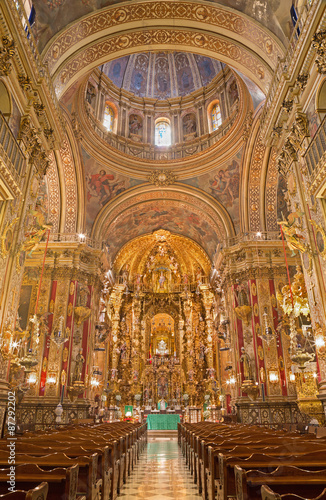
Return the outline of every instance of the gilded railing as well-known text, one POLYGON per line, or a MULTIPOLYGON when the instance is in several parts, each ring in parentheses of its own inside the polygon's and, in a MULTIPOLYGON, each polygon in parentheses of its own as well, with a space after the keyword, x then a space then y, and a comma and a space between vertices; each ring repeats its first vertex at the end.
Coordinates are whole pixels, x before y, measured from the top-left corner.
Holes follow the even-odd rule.
POLYGON ((228 248, 240 243, 245 242, 251 242, 268 241, 280 241, 280 231, 266 231, 264 232, 251 232, 241 233, 233 237, 228 238, 223 241, 222 248, 228 248))
POLYGON ((305 156, 306 162, 311 179, 315 178, 317 176, 320 169, 325 163, 326 159, 325 150, 326 152, 326 116, 325 116, 316 133, 311 141, 309 146, 306 151, 305 156))

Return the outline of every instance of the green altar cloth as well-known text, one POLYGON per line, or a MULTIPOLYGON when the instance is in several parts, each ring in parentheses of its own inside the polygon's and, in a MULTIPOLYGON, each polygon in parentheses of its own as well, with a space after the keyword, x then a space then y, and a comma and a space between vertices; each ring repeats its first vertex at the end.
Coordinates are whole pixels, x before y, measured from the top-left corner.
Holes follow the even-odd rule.
POLYGON ((179 414, 149 414, 147 417, 148 430, 177 430, 177 425, 180 421, 180 417, 179 414))

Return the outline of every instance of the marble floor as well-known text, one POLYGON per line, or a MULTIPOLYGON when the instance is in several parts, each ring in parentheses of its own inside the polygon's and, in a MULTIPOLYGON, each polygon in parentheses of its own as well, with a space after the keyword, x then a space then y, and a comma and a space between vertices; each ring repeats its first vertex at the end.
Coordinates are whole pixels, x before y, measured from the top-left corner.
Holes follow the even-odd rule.
POLYGON ((197 486, 193 483, 193 479, 187 468, 176 438, 169 439, 159 438, 154 439, 148 438, 147 449, 143 453, 138 463, 125 484, 118 499, 130 500, 133 499, 149 499, 153 500, 174 499, 183 499, 196 500, 202 498, 198 493, 197 486))

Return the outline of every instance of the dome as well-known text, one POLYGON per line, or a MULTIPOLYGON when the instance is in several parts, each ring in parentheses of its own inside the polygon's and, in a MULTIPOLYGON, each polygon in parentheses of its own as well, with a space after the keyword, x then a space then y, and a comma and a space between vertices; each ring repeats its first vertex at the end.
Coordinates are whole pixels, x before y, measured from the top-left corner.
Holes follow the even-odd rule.
POLYGON ((103 71, 113 83, 113 84, 130 92, 139 97, 147 97, 162 100, 185 96, 209 84, 222 69, 223 64, 216 60, 196 54, 180 52, 144 52, 142 53, 134 54, 116 59, 107 63, 103 67, 103 71))

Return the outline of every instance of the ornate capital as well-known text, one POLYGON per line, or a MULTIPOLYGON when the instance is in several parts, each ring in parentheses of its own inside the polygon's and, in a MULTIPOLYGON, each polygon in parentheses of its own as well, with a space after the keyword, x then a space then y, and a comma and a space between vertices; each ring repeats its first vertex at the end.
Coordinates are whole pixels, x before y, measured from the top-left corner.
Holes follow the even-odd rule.
POLYGON ((172 184, 177 180, 177 176, 175 175, 170 171, 160 170, 162 171, 152 171, 150 175, 148 177, 148 181, 156 186, 167 186, 172 184))
POLYGON ((3 35, 2 40, 2 48, 0 48, 0 76, 4 75, 8 76, 11 71, 12 67, 10 61, 10 60, 15 54, 16 50, 14 41, 3 35))
POLYGON ((315 49, 317 50, 316 63, 318 71, 321 74, 326 74, 326 30, 322 30, 314 34, 312 40, 313 44, 312 44, 315 49))

